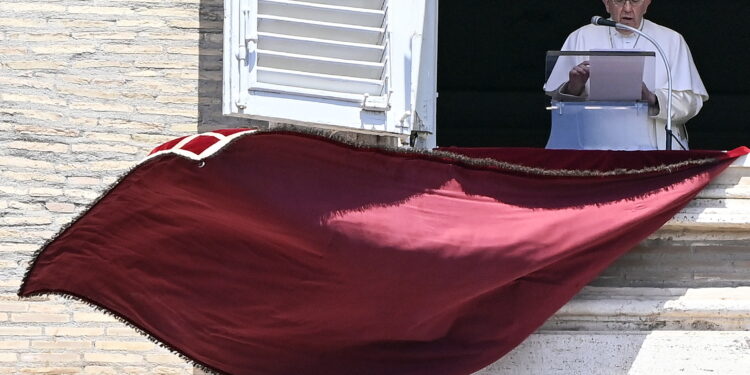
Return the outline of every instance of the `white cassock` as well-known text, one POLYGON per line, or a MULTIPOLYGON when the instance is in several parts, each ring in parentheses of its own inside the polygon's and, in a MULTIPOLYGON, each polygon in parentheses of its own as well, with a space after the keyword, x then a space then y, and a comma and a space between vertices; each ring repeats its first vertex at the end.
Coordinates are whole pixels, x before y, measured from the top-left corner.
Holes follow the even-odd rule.
MULTIPOLYGON (((703 104, 709 97, 694 63, 689 49, 683 37, 677 32, 644 19, 640 30, 658 42, 667 55, 673 77, 673 90, 672 123, 674 134, 686 148, 688 139, 685 123, 699 112, 703 104)), ((566 40, 561 50, 566 51, 616 50, 631 49, 639 51, 652 51, 656 53, 654 79, 654 94, 658 97, 659 109, 658 115, 650 117, 654 129, 651 141, 652 149, 665 149, 665 129, 667 115, 668 91, 667 73, 660 53, 647 39, 640 37, 635 33, 625 35, 610 27, 586 25, 573 32, 566 40)), ((585 100, 586 92, 580 97, 560 94, 559 90, 569 79, 569 71, 583 59, 566 59, 560 58, 544 86, 545 93, 559 100, 585 100)), ((677 143, 673 141, 673 149, 681 149, 677 143)))

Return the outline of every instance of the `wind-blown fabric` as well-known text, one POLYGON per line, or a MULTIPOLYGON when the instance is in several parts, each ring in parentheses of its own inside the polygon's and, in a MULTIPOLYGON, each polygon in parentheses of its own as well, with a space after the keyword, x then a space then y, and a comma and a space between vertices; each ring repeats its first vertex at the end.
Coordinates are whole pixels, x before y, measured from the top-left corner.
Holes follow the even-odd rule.
POLYGON ((18 294, 24 296, 51 293, 74 296, 105 309, 198 364, 221 373, 262 375, 311 374, 471 374, 508 353, 616 258, 660 227, 738 156, 750 152, 744 148, 729 152, 604 152, 515 149, 450 149, 446 152, 420 153, 358 147, 310 135, 281 132, 255 133, 235 130, 177 140, 162 146, 38 253, 18 294))

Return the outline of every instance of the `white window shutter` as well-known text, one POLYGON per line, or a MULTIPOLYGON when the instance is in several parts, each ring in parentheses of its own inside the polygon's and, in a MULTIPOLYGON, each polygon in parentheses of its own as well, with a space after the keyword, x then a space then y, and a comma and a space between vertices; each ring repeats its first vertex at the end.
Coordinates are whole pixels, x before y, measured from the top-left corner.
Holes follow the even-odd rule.
POLYGON ((437 0, 225 0, 224 55, 224 85, 223 114, 292 124, 341 128, 369 132, 395 134, 410 134, 412 130, 434 134, 434 119, 436 80, 437 0))

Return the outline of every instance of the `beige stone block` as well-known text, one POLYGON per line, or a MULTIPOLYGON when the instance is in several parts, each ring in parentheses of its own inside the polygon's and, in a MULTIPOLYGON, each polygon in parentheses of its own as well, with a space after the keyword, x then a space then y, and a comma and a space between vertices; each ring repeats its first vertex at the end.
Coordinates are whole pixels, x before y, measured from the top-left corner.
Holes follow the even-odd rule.
POLYGON ((19 267, 19 265, 16 261, 6 260, 0 260, 0 268, 15 268, 19 267))
MULTIPOLYGON (((55 231, 43 230, 31 230, 27 229, 21 230, 4 230, 0 229, 0 240, 5 241, 21 241, 32 240, 36 241, 39 240, 43 241, 54 235, 55 231)), ((19 280, 14 282, 0 282, 0 286, 16 287, 21 284, 19 280)))
POLYGON ((34 313, 12 313, 10 319, 12 322, 31 323, 64 322, 69 322, 70 318, 68 314, 56 314, 34 313))
POLYGON ((4 17, 0 17, 0 27, 19 28, 41 28, 46 26, 46 20, 43 18, 26 18, 4 17))
MULTIPOLYGON (((77 189, 65 189, 63 194, 67 197, 78 198, 90 199, 91 200, 95 199, 99 197, 100 193, 96 191, 77 189)), ((112 163, 120 163, 118 162, 109 162, 112 163)), ((106 162, 101 162, 104 163, 106 162)), ((114 164, 117 165, 119 164, 114 164)))
POLYGON ((65 153, 69 151, 69 146, 66 144, 58 143, 36 142, 14 141, 6 144, 6 147, 13 149, 18 149, 34 151, 50 152, 61 153, 65 153))
POLYGON ((39 110, 22 109, 6 108, 0 108, 0 113, 5 113, 10 114, 16 116, 47 121, 58 121, 62 119, 63 115, 59 113, 39 110))
MULTIPOLYGON (((23 211, 29 213, 39 212, 43 212, 42 205, 35 203, 31 203, 15 201, 8 201, 8 205, 11 209, 19 211, 23 211)), ((25 187, 22 191, 29 192, 25 187)))
POLYGON ((40 313, 67 313, 71 307, 63 304, 59 304, 51 303, 48 301, 43 303, 31 303, 29 307, 29 312, 40 313))
POLYGON ((21 280, 15 279, 8 279, 4 280, 0 279, 0 287, 10 287, 15 288, 20 287, 21 283, 21 280))
POLYGON ((26 47, 22 47, 0 46, 0 55, 8 56, 15 55, 24 55, 28 52, 26 47))
POLYGON ((141 68, 166 69, 197 69, 199 65, 198 61, 189 62, 175 61, 138 61, 134 63, 134 66, 141 68))
POLYGON ((64 5, 54 4, 47 2, 40 3, 30 2, 7 2, 5 3, 0 3, 0 11, 4 12, 27 13, 31 12, 54 13, 60 13, 65 12, 66 9, 64 5))
POLYGON ((76 206, 70 203, 50 202, 46 202, 45 206, 50 212, 59 213, 72 213, 76 212, 76 206))
POLYGON ((197 9, 171 8, 145 8, 137 12, 141 15, 148 16, 155 16, 167 18, 177 17, 190 18, 198 18, 199 14, 197 9))
POLYGON ((197 123, 184 123, 180 124, 175 124, 170 126, 169 131, 171 132, 189 134, 193 134, 198 132, 198 127, 197 123))
POLYGON ((145 81, 134 81, 129 84, 129 86, 144 89, 156 91, 162 93, 193 93, 197 95, 198 88, 194 85, 176 85, 171 82, 163 82, 151 80, 147 80, 145 81))
MULTIPOLYGON (((41 80, 37 77, 26 77, 4 76, 0 76, 0 84, 22 87, 27 87, 48 89, 52 89, 54 85, 52 81, 41 80)), ((9 109, 0 109, 1 110, 11 110, 9 109)))
POLYGON ((38 336, 42 334, 42 328, 38 327, 17 327, 0 327, 0 336, 38 336))
POLYGON ((4 101, 15 102, 33 103, 47 105, 53 105, 64 106, 68 103, 65 100, 53 98, 45 95, 28 95, 20 94, 2 93, 0 96, 0 100, 4 101))
POLYGON ((94 118, 78 117, 72 117, 68 120, 71 125, 83 126, 88 127, 94 127, 98 125, 98 119, 94 118))
POLYGON ((132 63, 128 62, 117 61, 103 60, 88 60, 86 61, 77 61, 72 64, 73 68, 85 69, 92 68, 107 68, 111 67, 124 68, 132 67, 132 63))
POLYGON ((31 188, 28 193, 30 196, 39 197, 54 197, 63 195, 63 190, 55 188, 31 188))
POLYGON ((92 362, 115 363, 138 363, 143 361, 143 355, 129 354, 103 353, 84 353, 84 360, 92 362))
MULTIPOLYGON (((135 164, 134 162, 124 161, 100 161, 96 162, 90 162, 85 164, 85 167, 92 171, 123 171, 132 168, 135 164)), ((73 193, 79 191, 71 189, 65 191, 66 196, 74 196, 73 193)), ((84 198, 89 198, 91 197, 90 193, 87 190, 83 197, 84 198)))
POLYGON ((199 20, 195 19, 196 20, 170 20, 169 19, 168 24, 170 27, 186 29, 196 29, 200 28, 201 24, 199 20))
POLYGON ((133 32, 72 32, 72 37, 76 39, 93 39, 116 40, 134 40, 137 34, 133 32))
POLYGON ((71 109, 80 110, 86 110, 104 112, 133 112, 134 108, 130 105, 113 103, 105 103, 83 102, 71 102, 69 106, 71 109))
POLYGON ((78 374, 80 370, 78 367, 35 367, 31 368, 21 368, 20 371, 21 374, 46 374, 53 375, 74 374, 78 374))
POLYGON ((101 46, 103 51, 111 53, 124 54, 160 54, 163 52, 163 48, 158 45, 140 45, 118 44, 105 44, 101 46))
POLYGON ((19 157, 6 156, 2 156, 0 159, 0 166, 15 167, 23 168, 46 169, 54 169, 54 164, 49 162, 19 157))
POLYGON ((55 61, 36 60, 32 61, 5 61, 1 64, 10 69, 17 70, 39 70, 43 69, 50 70, 57 70, 61 69, 65 67, 65 63, 60 61, 55 61))
POLYGON ((118 322, 114 317, 98 312, 74 312, 74 321, 79 322, 118 322))
POLYGON ((121 375, 121 371, 113 367, 107 366, 87 366, 83 369, 85 374, 106 375, 121 375))
POLYGON ((124 98, 133 99, 140 99, 151 100, 155 97, 154 95, 140 92, 126 92, 121 94, 124 98))
POLYGON ((12 32, 6 34, 8 40, 27 41, 52 42, 67 41, 71 40, 70 35, 66 33, 54 33, 50 32, 42 33, 26 33, 12 32))
POLYGON ((27 340, 0 340, 0 349, 4 350, 23 349, 29 348, 29 341, 27 340))
POLYGON ((130 135, 124 134, 107 133, 97 132, 84 132, 84 138, 97 140, 101 141, 122 142, 130 142, 132 139, 130 135))
POLYGON ((80 355, 76 353, 20 353, 20 360, 24 362, 73 362, 80 361, 80 355))
POLYGON ((165 75, 162 72, 153 70, 141 70, 143 71, 128 72, 124 73, 125 76, 132 77, 160 77, 165 75))
POLYGON ((93 6, 68 6, 67 11, 68 13, 81 14, 108 15, 129 15, 135 13, 131 8, 123 7, 115 7, 93 6))
POLYGON ((30 46, 31 51, 37 54, 43 55, 48 54, 58 55, 63 54, 73 54, 88 53, 92 53, 96 51, 96 46, 92 45, 66 45, 56 44, 58 45, 44 46, 30 46))
POLYGON ((130 19, 128 20, 116 20, 116 27, 123 27, 156 28, 162 28, 167 24, 163 21, 158 19, 130 19))
POLYGON ((162 144, 176 138, 175 136, 169 135, 140 134, 134 134, 133 137, 134 140, 148 145, 153 146, 143 151, 150 151, 154 147, 162 144))
POLYGON ((151 342, 145 341, 96 341, 94 346, 98 349, 102 350, 125 351, 148 351, 153 349, 157 346, 151 342))
POLYGON ((147 372, 143 367, 127 366, 123 367, 121 367, 122 373, 128 375, 139 375, 146 374, 147 372))
POLYGON ((110 327, 106 329, 107 336, 124 337, 132 337, 141 336, 137 331, 132 328, 126 326, 124 327, 110 327))
POLYGON ((100 185, 102 181, 98 178, 88 177, 68 177, 67 181, 69 185, 100 185))
POLYGON ((148 114, 152 114, 172 116, 177 116, 197 118, 198 114, 197 108, 188 109, 184 109, 174 108, 171 106, 156 107, 146 106, 138 106, 137 109, 139 113, 148 114))
POLYGON ((155 366, 152 371, 153 374, 166 375, 189 375, 193 373, 186 368, 174 367, 160 366, 155 366))
POLYGON ((174 364, 185 363, 179 356, 171 354, 150 354, 145 356, 146 360, 151 363, 168 364, 174 364))
MULTIPOLYGON (((49 217, 36 217, 32 216, 14 217, 9 217, 8 216, 0 218, 0 224, 10 226, 15 226, 38 225, 47 225, 52 223, 52 219, 49 217)), ((28 195, 35 196, 30 194, 28 195)))
MULTIPOLYGON (((10 252, 29 253, 34 252, 40 247, 37 245, 31 244, 17 243, 19 244, 11 243, 4 243, 0 245, 0 252, 10 252)), ((0 311, 27 311, 25 310, 10 310, 9 304, 0 304, 0 311)), ((20 306, 25 306, 19 301, 20 306)), ((15 305, 14 303, 10 305, 15 305)))
POLYGON ((0 362, 15 362, 19 359, 18 358, 16 353, 0 353, 0 362))
POLYGON ((140 36, 151 39, 164 40, 181 40, 198 42, 200 38, 200 34, 195 32, 141 32, 140 36))
POLYGON ((0 186, 0 193, 2 193, 6 195, 27 195, 28 193, 28 188, 24 187, 8 186, 0 186))
POLYGON ((76 353, 21 353, 20 358, 21 362, 76 362, 81 360, 81 356, 76 353))
POLYGON ((197 95, 195 96, 158 96, 155 101, 161 103, 174 104, 198 104, 198 99, 197 95))
POLYGON ((91 20, 80 19, 68 20, 61 20, 53 19, 49 21, 49 26, 58 27, 68 29, 106 29, 114 25, 115 25, 115 21, 91 20))
POLYGON ((91 341, 56 341, 42 340, 38 341, 36 340, 31 342, 31 347, 35 349, 54 350, 58 351, 71 350, 91 349, 93 346, 91 341))
POLYGON ((104 334, 104 328, 100 327, 47 327, 44 329, 45 335, 52 336, 73 336, 77 337, 82 336, 100 336, 104 334))
POLYGON ((16 132, 23 134, 36 135, 52 136, 75 137, 81 133, 78 130, 74 129, 57 128, 49 126, 21 125, 16 125, 14 128, 16 132))
POLYGON ((69 86, 65 86, 61 87, 58 87, 57 91, 60 93, 72 95, 76 96, 96 98, 101 99, 117 99, 120 97, 119 93, 115 92, 111 90, 99 90, 79 87, 69 86))
POLYGON ((74 152, 103 152, 112 153, 133 154, 137 153, 142 150, 136 147, 123 145, 113 145, 85 143, 79 143, 72 146, 74 152))
POLYGON ((118 119, 108 119, 104 118, 99 121, 99 125, 103 128, 107 127, 111 127, 117 129, 131 129, 142 130, 161 131, 164 125, 156 123, 147 123, 135 121, 118 119))

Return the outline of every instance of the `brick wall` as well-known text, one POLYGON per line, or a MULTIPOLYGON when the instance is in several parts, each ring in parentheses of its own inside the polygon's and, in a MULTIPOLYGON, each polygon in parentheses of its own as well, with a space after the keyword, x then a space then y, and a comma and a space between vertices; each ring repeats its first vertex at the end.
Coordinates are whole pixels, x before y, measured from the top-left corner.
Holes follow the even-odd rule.
POLYGON ((56 297, 20 301, 14 296, 32 253, 79 213, 123 173, 144 157, 153 146, 171 138, 214 128, 246 126, 246 121, 222 118, 220 111, 221 86, 222 0, 69 0, 25 1, 0 0, 0 211, 0 373, 20 374, 191 374, 191 366, 142 337, 133 330, 81 303, 56 297))

